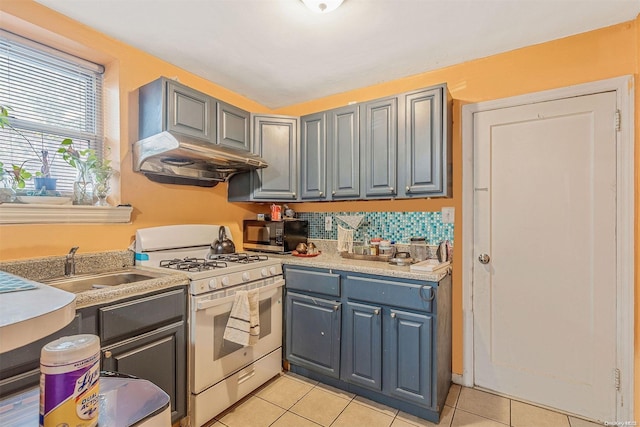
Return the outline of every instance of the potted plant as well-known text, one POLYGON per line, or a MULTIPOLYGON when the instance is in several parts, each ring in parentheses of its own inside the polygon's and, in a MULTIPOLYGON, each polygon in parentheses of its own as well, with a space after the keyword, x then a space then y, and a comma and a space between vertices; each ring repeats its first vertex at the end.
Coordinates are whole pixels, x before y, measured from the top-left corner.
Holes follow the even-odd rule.
POLYGON ((57 152, 61 154, 64 161, 76 169, 77 173, 76 180, 74 183, 73 203, 80 205, 88 205, 93 204, 93 199, 94 183, 93 179, 97 170, 105 169, 106 167, 110 168, 107 161, 100 160, 95 150, 90 148, 79 150, 75 148, 71 139, 67 138, 62 141, 57 152))
POLYGON ((99 159, 96 163, 93 172, 93 176, 96 195, 98 199, 96 203, 97 206, 108 206, 106 199, 110 190, 110 183, 114 170, 110 165, 111 161, 107 159, 99 159))
POLYGON ((8 173, 12 182, 22 189, 26 180, 30 179, 33 175, 24 168, 25 163, 38 160, 42 165, 34 180, 36 190, 41 190, 43 189, 52 191, 56 189, 56 178, 52 178, 50 172, 51 164, 55 158, 50 159, 48 155, 48 150, 43 149, 37 150, 29 139, 19 130, 12 126, 9 120, 9 113, 10 107, 0 105, 0 128, 8 127, 16 134, 26 141, 38 159, 29 159, 25 161, 20 165, 12 165, 12 169, 8 171, 4 168, 4 172, 8 173))

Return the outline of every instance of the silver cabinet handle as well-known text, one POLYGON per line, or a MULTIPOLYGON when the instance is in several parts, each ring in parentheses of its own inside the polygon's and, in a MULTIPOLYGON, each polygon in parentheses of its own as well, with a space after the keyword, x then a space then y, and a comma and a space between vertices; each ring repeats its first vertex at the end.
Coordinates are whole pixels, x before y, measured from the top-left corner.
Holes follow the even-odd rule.
POLYGON ((293 198, 295 199, 296 197, 296 193, 292 193, 293 198))
POLYGON ((339 307, 339 305, 335 305, 333 306, 334 310, 334 311, 338 311, 339 307))
POLYGON ((107 359, 112 357, 112 352, 110 351, 105 351, 104 353, 104 357, 107 358, 107 359))
POLYGON ((480 254, 478 258, 479 262, 483 264, 488 264, 490 261, 490 257, 488 254, 484 253, 482 254, 480 254))
POLYGON ((375 315, 379 315, 380 312, 379 309, 375 309, 374 312, 375 315))
POLYGON ((319 192, 319 196, 322 197, 324 196, 324 193, 323 192, 319 192))
POLYGON ((408 193, 412 190, 411 189, 408 185, 406 188, 406 192, 408 193))
POLYGON ((396 313, 393 312, 389 315, 393 318, 396 318, 396 313))
POLYGON ((394 192, 394 188, 392 187, 390 187, 390 191, 393 193, 394 192))

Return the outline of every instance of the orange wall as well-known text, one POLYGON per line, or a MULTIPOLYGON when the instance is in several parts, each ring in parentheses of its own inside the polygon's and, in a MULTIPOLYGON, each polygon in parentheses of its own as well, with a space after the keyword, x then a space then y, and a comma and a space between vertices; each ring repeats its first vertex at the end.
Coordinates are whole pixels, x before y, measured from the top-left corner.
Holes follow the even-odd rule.
MULTIPOLYGON (((457 65, 390 82, 284 108, 277 111, 284 114, 301 115, 345 105, 351 101, 362 101, 446 82, 454 100, 453 122, 453 197, 449 199, 418 200, 321 203, 301 203, 294 207, 299 212, 329 211, 435 211, 444 206, 454 206, 456 210, 454 237, 455 242, 454 263, 460 265, 462 234, 461 222, 462 202, 461 108, 463 104, 496 99, 626 75, 636 74, 638 45, 637 22, 629 22, 618 25, 457 65)), ((453 345, 453 371, 462 373, 462 276, 453 270, 453 345)), ((636 388, 640 387, 640 348, 636 347, 636 388)), ((640 306, 640 288, 636 279, 636 306, 640 306)), ((636 346, 640 341, 640 327, 636 327, 636 346)), ((640 155, 636 152, 636 165, 640 165, 640 155)), ((640 254, 636 237, 636 255, 640 254)), ((640 390, 636 390, 636 396, 640 397, 640 390)), ((639 199, 636 186, 636 202, 639 199)), ((636 261, 636 272, 640 262, 636 261)))
MULTIPOLYGON (((0 5, 0 26, 40 40, 56 43, 107 64, 107 88, 111 90, 111 130, 107 129, 110 142, 121 149, 117 158, 121 161, 121 201, 135 206, 132 225, 56 225, 0 226, 0 259, 9 259, 64 254, 71 246, 78 245, 86 252, 125 248, 130 242, 135 229, 155 225, 192 222, 222 223, 231 226, 235 239, 239 239, 240 219, 251 216, 254 212, 267 210, 264 206, 245 204, 231 204, 226 201, 226 185, 222 184, 213 189, 205 189, 154 184, 131 170, 130 147, 137 133, 136 114, 136 88, 160 75, 178 76, 183 83, 253 112, 270 112, 266 108, 227 90, 76 23, 29 0, 4 0, 0 5)), ((457 209, 455 233, 456 246, 461 245, 461 180, 462 176, 461 145, 461 108, 463 104, 495 99, 626 75, 637 75, 640 46, 637 30, 640 24, 638 20, 449 67, 284 108, 272 112, 284 114, 300 115, 345 105, 351 101, 362 101, 446 82, 454 99, 453 122, 453 197, 449 199, 319 203, 301 203, 294 207, 299 211, 433 211, 445 206, 453 206, 457 209)), ((453 279, 454 319, 454 336, 453 371, 462 373, 462 278, 454 271, 453 279)), ((640 330, 636 309, 635 411, 640 415, 640 330)), ((639 181, 640 150, 636 151, 636 213, 640 202, 639 181)), ((636 272, 640 263, 639 237, 636 229, 636 272)), ((640 288, 636 273, 636 307, 640 305, 640 288)), ((454 252, 454 264, 461 265, 459 249, 454 252)), ((636 96, 636 114, 640 116, 640 104, 636 96)), ((639 121, 636 117, 636 136, 640 135, 639 121)))
POLYGON ((132 171, 131 144, 137 140, 137 88, 163 75, 171 78, 176 77, 184 84, 250 111, 269 112, 267 108, 250 100, 77 23, 30 0, 3 0, 0 4, 0 27, 16 33, 79 55, 106 65, 105 81, 106 127, 106 141, 112 148, 115 166, 120 165, 119 187, 121 196, 111 198, 111 203, 127 203, 135 207, 131 224, 91 225, 87 224, 51 225, 0 225, 0 259, 13 259, 64 254, 73 246, 80 246, 79 253, 127 248, 132 240, 136 229, 151 226, 182 223, 216 223, 230 226, 234 239, 241 240, 241 219, 253 217, 258 207, 248 204, 231 204, 227 202, 227 184, 220 184, 213 189, 159 184, 150 181, 142 175, 132 171))

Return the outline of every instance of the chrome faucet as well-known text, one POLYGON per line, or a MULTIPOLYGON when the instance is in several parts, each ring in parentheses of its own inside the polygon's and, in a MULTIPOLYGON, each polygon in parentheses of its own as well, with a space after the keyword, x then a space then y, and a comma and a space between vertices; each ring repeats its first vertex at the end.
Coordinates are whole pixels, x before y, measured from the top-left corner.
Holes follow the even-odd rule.
POLYGON ((72 247, 68 254, 67 253, 65 263, 64 270, 64 275, 67 276, 73 276, 75 273, 75 254, 79 247, 75 246, 77 247, 72 247))

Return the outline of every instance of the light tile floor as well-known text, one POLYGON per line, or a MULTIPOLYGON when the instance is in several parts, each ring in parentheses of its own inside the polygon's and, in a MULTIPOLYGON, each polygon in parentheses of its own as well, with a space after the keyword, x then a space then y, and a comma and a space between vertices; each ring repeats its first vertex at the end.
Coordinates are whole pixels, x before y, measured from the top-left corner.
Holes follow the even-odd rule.
MULTIPOLYGON (((209 426, 214 427, 316 427, 321 426, 330 427, 427 427, 435 424, 355 395, 291 373, 287 373, 273 379, 218 416, 209 426)), ((445 404, 439 426, 446 427, 472 426, 477 427, 596 427, 598 424, 482 391, 453 384, 445 404)))

